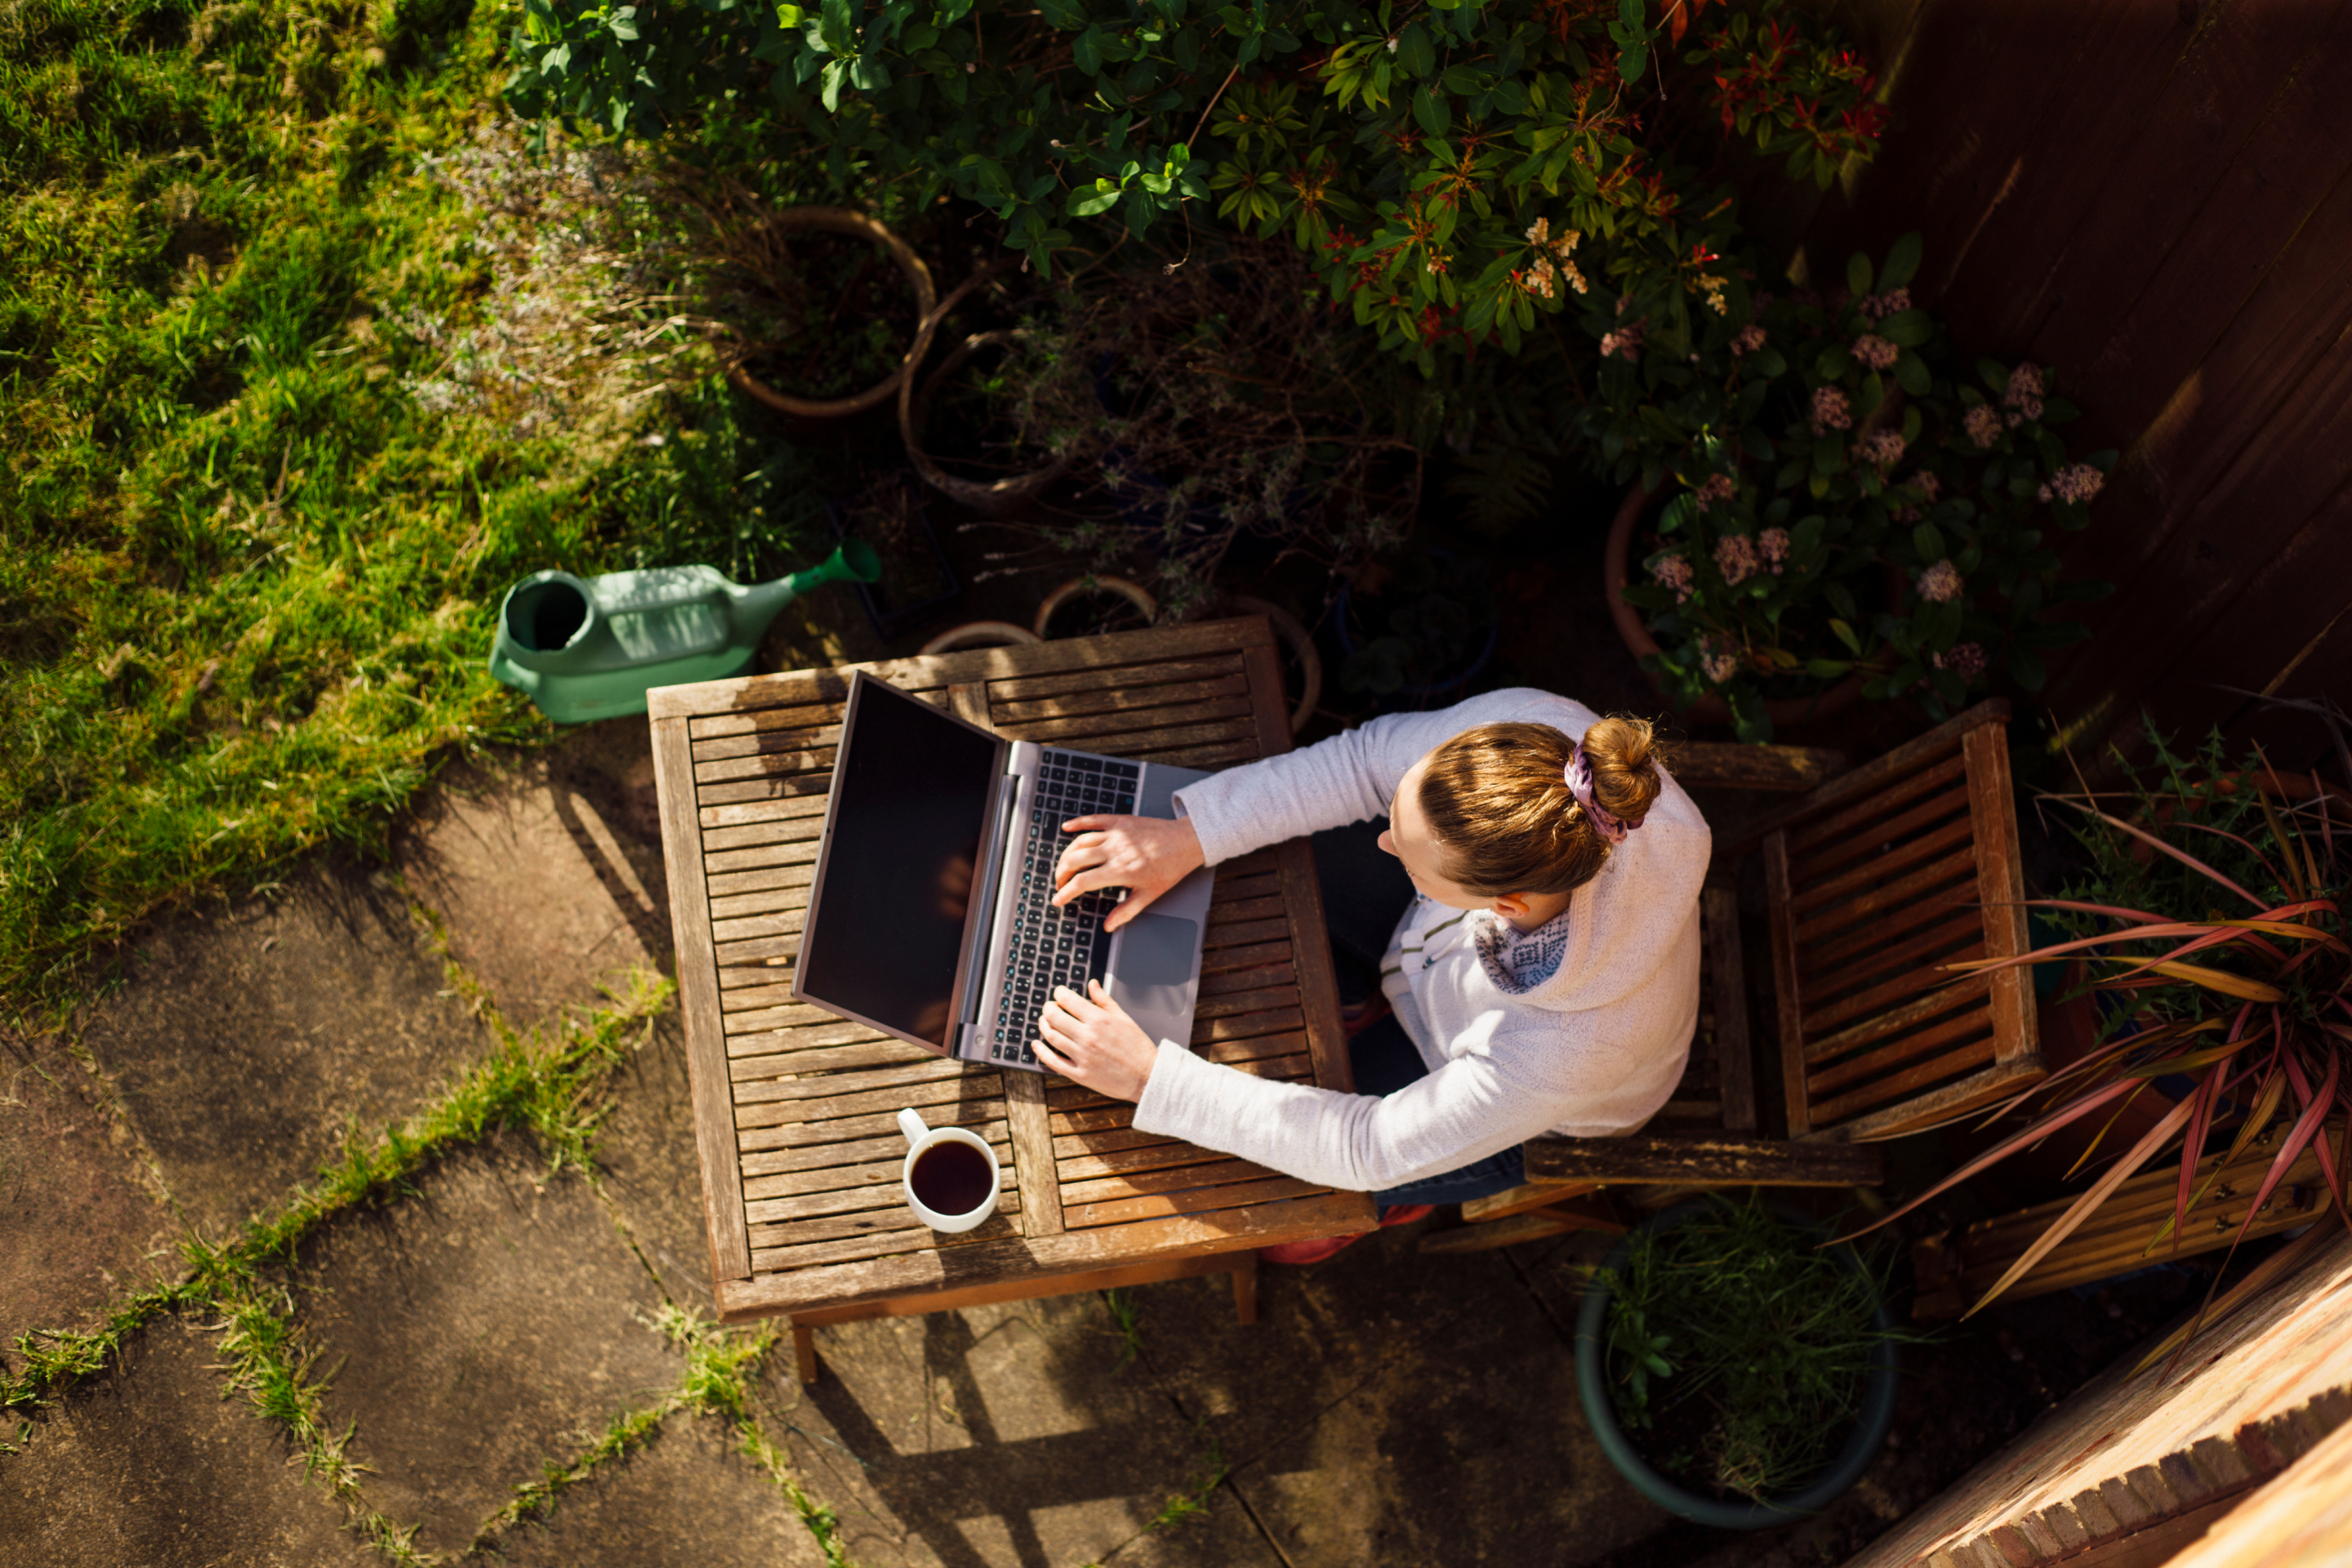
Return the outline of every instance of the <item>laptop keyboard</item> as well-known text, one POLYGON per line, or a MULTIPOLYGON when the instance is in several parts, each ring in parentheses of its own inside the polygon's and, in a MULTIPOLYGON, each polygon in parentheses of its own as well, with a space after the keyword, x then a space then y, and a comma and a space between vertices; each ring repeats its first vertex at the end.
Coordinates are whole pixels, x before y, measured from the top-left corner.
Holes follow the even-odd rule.
POLYGON ((1063 832, 1060 824, 1079 815, 1132 815, 1140 765, 1046 749, 1043 755, 1023 847, 1018 900, 1007 936, 1011 948, 989 1049, 991 1060, 1037 1066, 1032 1045, 1038 1033, 1037 1020, 1057 984, 1081 991, 1106 973, 1110 939, 1100 922, 1121 898, 1117 889, 1087 892, 1057 909, 1052 905, 1055 867, 1072 836, 1063 832))

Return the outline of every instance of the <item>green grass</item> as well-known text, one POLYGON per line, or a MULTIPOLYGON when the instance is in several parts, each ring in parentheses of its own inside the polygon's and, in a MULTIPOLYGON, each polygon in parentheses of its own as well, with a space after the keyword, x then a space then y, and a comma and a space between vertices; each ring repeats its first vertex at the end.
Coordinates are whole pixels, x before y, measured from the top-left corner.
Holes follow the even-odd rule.
MULTIPOLYGON (((512 580, 548 565, 588 571, 700 559, 748 575, 783 568, 808 527, 801 492, 814 458, 781 443, 689 353, 657 369, 593 355, 535 392, 559 416, 518 431, 516 398, 446 396, 452 341, 512 321, 517 297, 563 306, 540 317, 558 350, 586 345, 589 327, 635 326, 648 354, 693 346, 615 292, 593 258, 557 270, 475 243, 513 237, 420 162, 454 153, 497 120, 503 9, 456 0, 0 0, 0 1014, 52 1017, 76 997, 84 957, 192 891, 257 885, 297 854, 329 841, 377 845, 390 816, 455 750, 546 739, 551 728, 482 668, 499 596, 512 580)), ((476 392, 497 382, 500 361, 475 353, 476 392)), ((773 200, 792 171, 772 162, 758 183, 773 200)), ((688 148, 703 158, 751 158, 756 147, 688 148)))

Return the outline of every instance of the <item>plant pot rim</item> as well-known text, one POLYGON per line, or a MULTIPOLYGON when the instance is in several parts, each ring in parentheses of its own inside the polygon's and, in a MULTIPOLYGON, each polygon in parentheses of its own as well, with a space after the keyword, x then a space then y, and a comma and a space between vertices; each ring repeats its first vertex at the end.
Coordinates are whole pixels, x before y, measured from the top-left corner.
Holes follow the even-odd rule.
MULTIPOLYGON (((1576 1364, 1580 1400, 1593 1435, 1612 1465, 1649 1500, 1682 1518, 1717 1529, 1751 1530, 1780 1526, 1822 1510, 1859 1479, 1883 1445, 1892 1424, 1898 1384, 1898 1362, 1893 1320, 1884 1300, 1875 1305, 1873 1321, 1879 1333, 1859 1397, 1854 1426, 1843 1447, 1811 1482, 1795 1492, 1758 1503, 1728 1503, 1688 1491, 1656 1470, 1633 1447, 1618 1419, 1609 1388, 1603 1326, 1612 1291, 1597 1282, 1584 1296, 1576 1330, 1576 1364)), ((1602 1266, 1608 1271, 1622 1268, 1636 1237, 1670 1230, 1716 1209, 1713 1200, 1699 1197, 1668 1208, 1642 1224, 1616 1245, 1602 1266)), ((1827 1239, 1830 1227, 1794 1206, 1766 1198, 1766 1207, 1785 1223, 1827 1239)), ((1852 1268, 1864 1268, 1850 1245, 1837 1248, 1835 1254, 1852 1268)))
POLYGON ((1066 471, 1070 461, 1060 456, 1040 468, 990 482, 978 481, 946 473, 922 445, 931 396, 944 378, 982 347, 1009 343, 1021 334, 1016 329, 983 332, 969 335, 918 388, 915 371, 927 357, 941 323, 958 303, 1022 258, 1005 256, 979 268, 925 314, 907 355, 896 387, 899 429, 908 459, 924 482, 953 500, 989 519, 1003 518, 1025 507, 1066 471))
MULTIPOLYGON (((1622 591, 1627 584, 1633 532, 1654 492, 1637 480, 1628 490, 1612 521, 1606 542, 1603 565, 1605 598, 1621 639, 1638 659, 1660 654, 1662 647, 1647 629, 1639 611, 1622 599, 1622 591)), ((1813 698, 1766 699, 1765 710, 1775 728, 1834 715, 1852 706, 1861 697, 1864 682, 1859 674, 1849 674, 1813 698)), ((1711 694, 1701 694, 1681 710, 1685 717, 1700 722, 1729 723, 1733 716, 1727 701, 1711 694)), ((1667 695, 1662 682, 1645 668, 1643 674, 1662 695, 1667 695)))
MULTIPOLYGON (((759 226, 778 232, 809 230, 866 239, 883 245, 910 285, 916 300, 918 326, 933 311, 938 295, 928 266, 903 238, 871 215, 853 209, 825 205, 803 205, 781 209, 759 226)), ((878 383, 845 398, 805 399, 768 385, 745 369, 742 361, 755 345, 746 345, 727 358, 726 374, 730 384, 779 413, 802 420, 835 421, 854 417, 879 407, 896 395, 908 370, 905 360, 878 383)))

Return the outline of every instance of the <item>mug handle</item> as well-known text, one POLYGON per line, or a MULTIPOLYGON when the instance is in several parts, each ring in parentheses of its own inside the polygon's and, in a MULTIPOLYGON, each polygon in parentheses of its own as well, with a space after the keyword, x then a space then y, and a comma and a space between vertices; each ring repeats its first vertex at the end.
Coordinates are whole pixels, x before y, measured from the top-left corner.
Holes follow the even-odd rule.
POLYGON ((918 1112, 912 1108, 900 1110, 898 1115, 898 1124, 903 1134, 910 1142, 919 1142, 931 1131, 918 1112))

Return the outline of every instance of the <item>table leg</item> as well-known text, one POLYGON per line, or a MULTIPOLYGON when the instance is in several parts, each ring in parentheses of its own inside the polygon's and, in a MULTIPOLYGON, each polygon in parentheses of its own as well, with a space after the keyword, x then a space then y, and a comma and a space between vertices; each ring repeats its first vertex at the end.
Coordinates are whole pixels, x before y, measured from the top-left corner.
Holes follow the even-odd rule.
POLYGON ((796 1322, 792 1327, 796 1370, 799 1382, 804 1386, 813 1385, 819 1378, 819 1369, 814 1348, 813 1328, 796 1322))
POLYGON ((1257 1319, 1257 1258, 1251 1252, 1243 1266, 1233 1273, 1233 1289, 1237 1321, 1244 1326, 1255 1324, 1257 1319))

